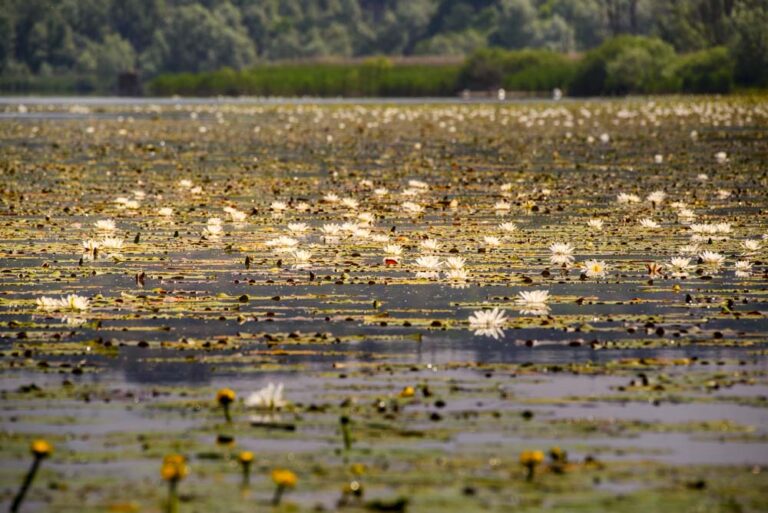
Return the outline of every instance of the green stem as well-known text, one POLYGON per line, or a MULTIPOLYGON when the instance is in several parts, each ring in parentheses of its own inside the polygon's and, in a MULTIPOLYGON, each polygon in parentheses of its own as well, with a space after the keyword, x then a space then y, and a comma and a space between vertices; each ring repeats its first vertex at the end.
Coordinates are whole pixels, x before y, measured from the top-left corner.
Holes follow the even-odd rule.
POLYGON ((17 513, 24 498, 29 488, 30 487, 37 472, 42 458, 36 455, 33 463, 26 475, 23 483, 12 503, 10 510, 11 513, 17 513))
POLYGON ((227 423, 231 423, 231 417, 228 404, 224 404, 223 406, 225 417, 227 423))
POLYGON ((527 465, 527 473, 526 480, 528 481, 532 481, 534 477, 535 470, 535 466, 533 465, 527 465))
POLYGON ((178 480, 172 478, 169 482, 169 491, 167 505, 166 509, 167 513, 176 513, 178 510, 178 505, 177 488, 178 480))
POLYGON ((273 497, 272 504, 275 506, 279 505, 282 497, 283 492, 285 487, 281 485, 278 485, 275 491, 275 493, 273 497))

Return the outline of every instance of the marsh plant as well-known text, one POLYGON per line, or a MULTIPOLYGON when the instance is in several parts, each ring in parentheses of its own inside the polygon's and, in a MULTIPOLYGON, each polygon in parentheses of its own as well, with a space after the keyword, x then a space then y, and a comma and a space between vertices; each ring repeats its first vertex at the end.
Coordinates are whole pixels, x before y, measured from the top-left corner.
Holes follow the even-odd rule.
POLYGON ((43 460, 49 457, 53 451, 53 446, 47 441, 43 439, 37 439, 32 442, 30 446, 30 451, 33 457, 33 461, 31 466, 27 473, 21 486, 13 500, 9 512, 14 513, 18 512, 29 488, 30 488, 37 474, 43 460))
POLYGON ((186 459, 182 454, 167 454, 164 458, 161 468, 161 478, 168 483, 168 493, 165 505, 165 509, 166 513, 177 513, 179 509, 178 486, 181 481, 187 476, 189 471, 186 459))
POLYGON ((286 469, 274 469, 271 474, 272 480, 276 488, 273 496, 272 503, 275 506, 279 505, 282 499, 284 493, 287 489, 291 489, 296 486, 298 479, 297 475, 293 471, 286 469))
POLYGON ((236 393, 232 390, 228 388, 221 388, 217 393, 216 398, 217 402, 222 409, 224 414, 225 420, 228 424, 232 422, 230 407, 236 398, 236 393))

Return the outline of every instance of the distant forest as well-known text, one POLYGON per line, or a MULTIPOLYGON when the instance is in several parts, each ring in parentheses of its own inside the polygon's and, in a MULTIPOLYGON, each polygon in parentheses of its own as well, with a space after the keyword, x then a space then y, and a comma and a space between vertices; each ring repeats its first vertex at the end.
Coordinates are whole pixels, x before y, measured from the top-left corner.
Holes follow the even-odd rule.
POLYGON ((216 71, 222 69, 243 70, 274 61, 380 56, 469 56, 484 48, 516 49, 544 49, 563 54, 581 54, 619 35, 635 35, 661 39, 678 55, 721 47, 733 64, 736 82, 747 86, 768 84, 768 0, 200 0, 0 0, 0 69, 3 77, 51 77, 76 74, 111 83, 120 72, 137 71, 145 79, 168 73, 216 71))

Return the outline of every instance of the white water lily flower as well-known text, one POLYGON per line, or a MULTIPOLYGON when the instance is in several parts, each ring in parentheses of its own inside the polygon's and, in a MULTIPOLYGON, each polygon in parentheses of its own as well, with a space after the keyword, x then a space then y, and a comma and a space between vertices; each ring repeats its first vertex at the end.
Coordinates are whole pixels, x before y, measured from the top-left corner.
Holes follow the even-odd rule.
POLYGON ((431 271, 437 270, 441 267, 442 263, 439 257, 430 255, 428 256, 421 256, 417 258, 415 262, 418 266, 431 271))
POLYGON ((736 261, 734 265, 735 271, 735 276, 742 278, 750 277, 752 268, 752 263, 746 260, 736 261))
POLYGON ((283 397, 283 392, 284 386, 281 382, 277 386, 270 382, 267 386, 257 391, 250 394, 244 401, 244 405, 249 408, 272 411, 284 408, 288 403, 283 397))
POLYGON ((463 269, 466 262, 464 258, 455 256, 446 258, 444 262, 447 268, 453 270, 459 270, 463 269))
POLYGON ((309 229, 309 225, 305 223, 289 223, 287 226, 288 230, 293 234, 298 235, 306 233, 309 229))
POLYGON ((623 204, 634 203, 638 203, 641 201, 639 196, 632 194, 624 193, 620 193, 617 197, 617 202, 623 204))
POLYGON ((338 224, 328 223, 330 224, 325 224, 319 229, 325 238, 335 237, 339 236, 342 230, 342 226, 338 224))
POLYGON ((710 251, 702 251, 698 256, 701 261, 703 265, 711 267, 718 267, 722 265, 725 261, 725 256, 716 252, 710 251))
POLYGON ((522 291, 518 292, 518 296, 516 299, 516 303, 521 305, 536 306, 544 306, 549 300, 549 291, 543 290, 535 290, 531 291, 522 291))
POLYGON ((158 214, 159 215, 163 217, 169 217, 173 216, 174 212, 172 208, 168 207, 163 207, 157 210, 158 214))
POLYGON ((494 210, 497 212, 507 212, 512 209, 510 208, 512 207, 510 203, 502 200, 497 202, 494 205, 494 210))
POLYGON ((36 302, 38 308, 46 310, 60 310, 83 311, 90 309, 90 302, 88 298, 74 294, 70 294, 58 299, 45 296, 37 299, 36 302))
POLYGON ((681 278, 682 277, 687 277, 693 266, 690 262, 691 258, 677 257, 673 257, 670 262, 667 266, 669 270, 673 277, 681 278))
POLYGON ((114 221, 110 219, 100 220, 96 221, 95 226, 97 230, 101 231, 110 232, 115 230, 116 226, 114 221))
POLYGON ((352 198, 343 198, 341 202, 342 205, 352 210, 356 210, 359 206, 359 202, 356 200, 352 198))
POLYGON ((223 227, 218 224, 210 224, 205 227, 203 231, 203 235, 212 237, 216 237, 220 236, 223 232, 223 227))
POLYGON ((292 252, 298 245, 299 241, 293 238, 286 236, 279 236, 281 237, 274 238, 264 243, 269 247, 273 248, 273 251, 280 253, 285 253, 292 252))
POLYGON ((553 243, 549 248, 552 254, 550 257, 550 262, 554 265, 564 265, 568 266, 573 263, 574 259, 573 255, 574 247, 569 243, 553 243))
POLYGON ((557 255, 571 256, 575 249, 570 243, 564 243, 556 242, 549 246, 549 250, 550 250, 552 254, 557 255))
POLYGON ((395 244, 390 244, 385 246, 384 246, 383 250, 385 254, 389 255, 390 256, 399 256, 401 255, 403 250, 402 246, 395 244))
POLYGON ((656 229, 660 227, 660 225, 655 221, 649 218, 644 218, 639 221, 639 223, 643 228, 650 229, 656 229))
POLYGON ((604 222, 602 220, 598 219, 589 219, 587 222, 587 226, 593 229, 598 231, 602 230, 604 226, 604 222))
POLYGON ((584 262, 582 266, 584 270, 584 274, 589 278, 601 278, 605 276, 606 272, 606 263, 595 259, 591 259, 584 262))
POLYGON ((353 230, 352 235, 353 237, 361 239, 367 239, 370 235, 371 231, 370 230, 366 228, 357 227, 353 230))
POLYGON ((370 226, 375 220, 375 215, 372 213, 367 212, 363 212, 363 213, 358 214, 357 218, 359 223, 364 224, 362 225, 370 226))
POLYGON ((298 250, 298 249, 291 252, 297 264, 305 265, 309 262, 312 255, 311 251, 305 250, 298 250))
POLYGON ((743 254, 747 255, 757 253, 760 249, 762 244, 760 240, 754 239, 748 239, 743 241, 742 241, 741 245, 744 251, 743 254))
POLYGON ((507 320, 505 316, 506 312, 496 307, 491 310, 483 310, 475 311, 468 319, 470 329, 475 330, 474 334, 480 336, 488 336, 498 340, 504 335, 503 328, 507 320))
POLYGON ((501 245, 501 241, 498 237, 494 236, 483 236, 483 241, 485 245, 490 247, 491 248, 499 247, 501 245))
POLYGON ((44 296, 36 299, 36 304, 39 309, 48 310, 54 310, 59 308, 63 305, 60 299, 44 296))
POLYGON ((422 251, 427 252, 436 252, 439 248, 439 244, 437 240, 431 239, 425 239, 420 242, 420 247, 422 251))
POLYGON ((466 270, 459 268, 453 268, 448 270, 445 274, 447 279, 451 281, 456 281, 460 282, 468 280, 469 276, 468 272, 466 270))
POLYGON ((510 222, 500 223, 499 228, 503 231, 509 233, 515 232, 518 228, 516 224, 512 222, 510 222))
POLYGON ((370 239, 375 242, 381 243, 385 243, 389 242, 390 238, 389 235, 385 234, 375 233, 376 234, 371 234, 370 239))
POLYGON ((646 199, 649 202, 658 205, 662 203, 668 195, 664 191, 658 190, 649 194, 646 199))
POLYGON ((699 245, 695 244, 688 244, 690 245, 685 245, 681 246, 678 250, 680 254, 689 255, 693 255, 698 254, 700 249, 699 245))
POLYGON ((337 194, 333 193, 329 193, 323 196, 323 201, 327 203, 335 203, 339 201, 339 197, 337 194))
POLYGON ((381 187, 383 188, 377 188, 374 190, 374 194, 379 197, 387 195, 389 191, 387 190, 389 189, 385 188, 381 187))
POLYGON ((122 249, 124 244, 123 239, 115 237, 105 237, 100 243, 101 247, 105 249, 114 251, 118 251, 122 249))
POLYGON ((723 151, 720 151, 715 154, 715 159, 718 164, 723 164, 729 161, 727 153, 723 151))
POLYGON ((230 208, 227 212, 228 212, 231 218, 234 223, 242 223, 247 217, 247 213, 234 208, 230 208))
POLYGON ((193 187, 193 183, 191 180, 187 179, 183 179, 178 182, 178 186, 181 188, 189 189, 193 187))
POLYGON ((408 185, 410 188, 421 189, 427 189, 429 188, 429 184, 423 181, 417 180, 416 179, 412 179, 408 181, 408 185))
POLYGON ((100 242, 92 239, 90 239, 82 242, 84 252, 88 253, 93 254, 99 249, 101 245, 100 242))
POLYGON ((401 206, 404 211, 410 214, 420 214, 424 212, 425 208, 417 203, 411 202, 404 202, 401 206))
POLYGON ((273 201, 270 206, 271 210, 277 213, 282 212, 288 209, 288 206, 286 202, 280 201, 273 201))
POLYGON ((725 234, 733 232, 732 231, 732 227, 730 223, 726 223, 725 222, 721 223, 716 223, 715 226, 717 233, 725 234))

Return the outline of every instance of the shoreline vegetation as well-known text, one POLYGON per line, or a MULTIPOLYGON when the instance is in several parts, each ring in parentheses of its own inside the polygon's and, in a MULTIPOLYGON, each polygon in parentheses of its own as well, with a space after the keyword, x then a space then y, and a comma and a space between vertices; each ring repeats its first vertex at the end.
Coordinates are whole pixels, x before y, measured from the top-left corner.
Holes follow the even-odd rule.
POLYGON ((657 38, 625 35, 609 39, 596 48, 580 54, 567 54, 541 49, 507 50, 496 48, 479 49, 465 58, 405 58, 369 57, 364 59, 283 61, 263 64, 240 70, 225 67, 216 71, 165 73, 145 79, 135 73, 133 87, 127 93, 114 87, 108 91, 99 86, 99 77, 81 74, 58 75, 46 77, 31 75, 21 78, 3 76, 0 80, 0 91, 7 94, 109 94, 165 96, 232 96, 397 97, 455 97, 464 94, 494 94, 500 87, 514 95, 548 95, 556 88, 571 96, 618 96, 632 94, 725 94, 750 87, 738 78, 733 57, 727 47, 717 47, 690 53, 676 53, 672 46, 657 38))

